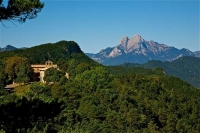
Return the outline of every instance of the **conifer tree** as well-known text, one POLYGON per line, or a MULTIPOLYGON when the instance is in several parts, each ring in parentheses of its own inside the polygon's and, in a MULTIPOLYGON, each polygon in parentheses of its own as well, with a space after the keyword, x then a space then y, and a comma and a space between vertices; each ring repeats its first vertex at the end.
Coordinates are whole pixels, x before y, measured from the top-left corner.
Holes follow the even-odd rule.
POLYGON ((0 0, 0 22, 5 21, 9 21, 14 22, 12 21, 17 21, 21 23, 24 23, 27 19, 31 19, 36 18, 38 13, 41 11, 44 6, 44 3, 39 0, 8 0, 8 4, 6 6, 3 4, 3 0, 0 0))

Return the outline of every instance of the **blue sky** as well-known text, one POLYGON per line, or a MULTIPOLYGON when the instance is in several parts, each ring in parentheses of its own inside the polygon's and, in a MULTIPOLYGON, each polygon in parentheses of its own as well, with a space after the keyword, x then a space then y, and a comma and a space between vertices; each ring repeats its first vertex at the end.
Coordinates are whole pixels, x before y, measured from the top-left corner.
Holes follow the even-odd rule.
POLYGON ((31 47, 33 46, 51 42, 52 43, 62 40, 72 40, 78 43, 83 51, 89 53, 96 53, 103 49, 116 46, 124 35, 131 37, 135 34, 139 34, 146 40, 151 40, 181 49, 182 48, 186 48, 192 51, 200 50, 200 43, 199 16, 200 8, 199 10, 200 3, 198 0, 194 1, 129 1, 96 1, 67 1, 69 0, 61 1, 57 0, 52 1, 46 0, 44 9, 39 13, 37 18, 32 20, 27 20, 26 23, 22 24, 15 22, 16 26, 9 22, 4 21, 4 25, 10 28, 5 28, 1 23, 0 32, 0 47, 4 47, 7 45, 12 45, 16 47, 31 47))

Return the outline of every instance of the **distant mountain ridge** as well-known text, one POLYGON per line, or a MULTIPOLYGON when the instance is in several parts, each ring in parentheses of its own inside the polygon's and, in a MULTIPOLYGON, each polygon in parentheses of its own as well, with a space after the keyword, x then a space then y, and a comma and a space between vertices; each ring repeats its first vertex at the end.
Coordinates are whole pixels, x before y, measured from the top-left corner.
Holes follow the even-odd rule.
POLYGON ((8 45, 3 48, 0 48, 0 52, 6 51, 10 51, 18 49, 26 49, 26 47, 18 48, 15 47, 11 45, 8 45))
POLYGON ((5 46, 4 48, 0 48, 0 52, 5 51, 9 51, 17 49, 16 47, 9 45, 5 46))
POLYGON ((153 60, 143 64, 133 63, 125 63, 119 66, 122 66, 128 68, 138 67, 152 69, 160 67, 161 68, 165 71, 167 75, 178 77, 184 81, 187 82, 195 87, 200 88, 200 58, 195 57, 183 56, 185 57, 180 57, 180 58, 171 62, 165 61, 166 62, 159 61, 155 61, 153 60))
POLYGON ((117 65, 121 64, 125 62, 138 63, 144 63, 150 60, 170 61, 172 61, 179 58, 183 56, 187 56, 200 57, 200 51, 195 52, 191 52, 190 50, 184 48, 182 49, 178 49, 174 47, 168 46, 164 44, 159 44, 159 43, 152 40, 151 41, 147 41, 137 34, 135 34, 132 38, 128 38, 127 36, 122 37, 122 38, 118 45, 114 47, 113 48, 109 47, 100 51, 99 53, 95 54, 87 54, 89 57, 96 61, 105 65, 117 65))

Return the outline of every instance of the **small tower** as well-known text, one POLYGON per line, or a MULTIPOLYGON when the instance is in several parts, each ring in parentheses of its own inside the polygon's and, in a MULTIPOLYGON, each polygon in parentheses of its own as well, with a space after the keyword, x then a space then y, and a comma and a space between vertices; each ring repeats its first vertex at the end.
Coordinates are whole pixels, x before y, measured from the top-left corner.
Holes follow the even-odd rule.
POLYGON ((53 66, 53 62, 49 60, 45 62, 46 67, 50 67, 53 66))

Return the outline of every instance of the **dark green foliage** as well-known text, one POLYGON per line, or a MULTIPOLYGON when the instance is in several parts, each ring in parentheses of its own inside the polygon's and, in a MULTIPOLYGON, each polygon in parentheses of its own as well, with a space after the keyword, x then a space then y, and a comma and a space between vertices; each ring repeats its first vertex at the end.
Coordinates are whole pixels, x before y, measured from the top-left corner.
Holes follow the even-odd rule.
POLYGON ((1 63, 0 66, 0 90, 2 90, 6 84, 6 76, 3 65, 1 63))
POLYGON ((0 96, 0 129, 9 133, 18 132, 56 132, 55 123, 54 119, 60 112, 62 103, 59 102, 51 96, 51 91, 49 86, 42 84, 38 83, 34 83, 30 85, 30 91, 25 94, 25 97, 20 98, 18 97, 13 93, 2 96, 0 96))
POLYGON ((50 103, 50 102, 54 100, 54 99, 51 95, 50 87, 48 85, 37 82, 36 83, 32 83, 30 86, 30 91, 26 93, 25 92, 25 96, 28 100, 33 101, 34 99, 38 99, 43 101, 44 102, 50 103))
POLYGON ((63 72, 52 67, 46 70, 45 71, 44 81, 49 82, 58 82, 59 81, 61 77, 65 75, 65 72, 63 72))
POLYGON ((158 68, 150 69, 138 67, 131 67, 129 68, 128 66, 128 68, 121 66, 106 66, 107 69, 111 74, 115 75, 130 74, 136 74, 151 75, 165 75, 165 73, 163 69, 162 68, 158 68))
POLYGON ((97 67, 96 69, 83 72, 83 74, 76 75, 75 79, 67 81, 64 85, 56 85, 51 89, 54 89, 54 97, 58 98, 65 103, 64 109, 59 116, 58 119, 60 130, 77 132, 81 130, 87 132, 164 132, 199 132, 199 122, 200 94, 200 90, 193 88, 193 87, 177 78, 173 77, 154 75, 147 76, 143 75, 137 75, 133 74, 113 76, 108 73, 105 68, 97 67))
POLYGON ((32 71, 31 70, 30 64, 28 63, 28 59, 23 57, 15 56, 7 58, 4 59, 5 68, 5 72, 8 76, 8 80, 12 82, 22 83, 26 83, 30 80, 30 76, 32 71))
POLYGON ((33 130, 36 128, 35 132, 44 131, 44 132, 50 131, 54 131, 55 133, 55 129, 54 124, 55 124, 54 119, 60 112, 60 104, 55 101, 54 101, 50 103, 45 103, 41 100, 35 99, 33 101, 29 101, 25 98, 21 99, 20 99, 15 102, 10 102, 6 104, 2 104, 0 107, 0 118, 1 116, 0 123, 0 129, 2 129, 7 132, 5 133, 22 132, 27 132, 33 130), (45 130, 45 126, 48 125, 51 127, 48 127, 46 131, 45 130))
MULTIPOLYGON (((72 59, 74 59, 78 61, 79 62, 86 62, 91 64, 89 65, 95 65, 99 64, 95 62, 84 54, 81 50, 77 43, 76 43, 73 41, 59 41, 61 42, 44 44, 30 48, 21 50, 22 49, 10 51, 0 52, 0 61, 4 59, 6 57, 12 57, 18 55, 18 56, 28 58, 30 64, 43 64, 48 60, 54 61, 53 62, 54 64, 58 63, 60 64, 67 63, 72 59)), ((67 66, 62 66, 65 67, 67 66)))
POLYGON ((172 62, 168 62, 154 61, 150 61, 144 64, 141 64, 127 63, 120 65, 123 66, 127 68, 139 67, 151 69, 159 67, 162 68, 167 75, 178 77, 183 80, 189 83, 195 87, 200 88, 200 58, 192 57, 182 57, 172 62))
POLYGON ((25 102, 18 100, 14 100, 16 103, 11 102, 11 100, 0 106, 3 110, 0 121, 2 123, 2 129, 8 132, 16 131, 17 128, 21 132, 33 131, 37 132, 42 131, 47 127, 47 129, 52 131, 75 132, 114 132, 147 132, 151 133, 158 132, 199 132, 200 110, 200 91, 177 78, 173 77, 154 75, 142 75, 132 74, 112 76, 104 67, 97 67, 94 69, 85 71, 81 74, 77 74, 73 80, 63 78, 51 87, 37 83, 30 86, 31 91, 26 95, 25 102), (24 113, 15 113, 21 109, 24 113), (52 114, 47 113, 51 111, 55 112, 52 114), (53 99, 59 99, 55 103, 53 99), (19 102, 20 106, 16 106, 19 102), (32 112, 31 117, 29 112, 32 112), (13 121, 10 125, 7 124, 13 121), (10 110, 16 110, 13 112, 10 110))
POLYGON ((19 72, 17 74, 16 82, 19 83, 28 83, 26 82, 30 81, 31 72, 30 67, 30 65, 22 63, 21 65, 20 63, 19 72))
POLYGON ((14 21, 12 20, 19 21, 21 23, 25 22, 27 18, 28 19, 32 19, 37 17, 37 15, 41 10, 44 6, 44 3, 40 2, 40 0, 8 0, 8 4, 7 7, 2 4, 3 2, 3 0, 0 0, 0 22, 5 21, 14 21))

